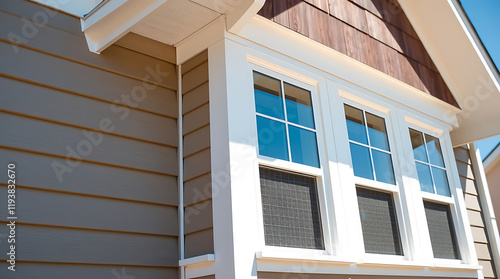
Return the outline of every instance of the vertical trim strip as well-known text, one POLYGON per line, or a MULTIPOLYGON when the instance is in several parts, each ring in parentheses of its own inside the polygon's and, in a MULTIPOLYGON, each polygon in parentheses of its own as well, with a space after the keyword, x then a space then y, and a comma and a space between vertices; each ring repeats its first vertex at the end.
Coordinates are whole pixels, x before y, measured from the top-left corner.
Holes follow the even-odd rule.
MULTIPOLYGON (((182 113, 182 73, 181 69, 182 65, 177 65, 178 85, 177 95, 178 99, 178 139, 178 161, 179 167, 178 180, 179 190, 178 188, 179 198, 178 214, 179 218, 179 256, 180 260, 184 260, 184 251, 185 253, 184 244, 184 203, 183 199, 184 193, 183 189, 184 185, 183 181, 184 177, 183 172, 183 133, 182 128, 183 124, 182 113)), ((180 266, 180 278, 184 279, 184 266, 180 266)))
POLYGON ((492 254, 494 266, 497 277, 500 273, 500 239, 499 232, 488 186, 484 169, 479 151, 475 143, 471 143, 469 146, 469 153, 474 173, 475 180, 484 219, 488 237, 492 254))

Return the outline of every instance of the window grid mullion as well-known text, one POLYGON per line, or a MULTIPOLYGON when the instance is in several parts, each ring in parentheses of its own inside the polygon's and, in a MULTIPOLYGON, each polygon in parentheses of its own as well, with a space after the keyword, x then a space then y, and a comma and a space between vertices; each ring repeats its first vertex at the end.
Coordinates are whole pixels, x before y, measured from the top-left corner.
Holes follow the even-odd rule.
POLYGON ((422 132, 423 141, 425 148, 427 156, 429 163, 428 162, 431 177, 433 186, 434 194, 437 194, 437 191, 433 175, 431 162, 430 162, 431 160, 429 155, 430 155, 428 151, 427 144, 425 136, 426 134, 422 132))
POLYGON ((415 159, 415 163, 416 162, 427 165, 431 167, 433 167, 438 168, 442 170, 446 171, 448 170, 444 167, 439 166, 426 162, 415 159))
POLYGON ((286 132, 286 136, 288 151, 289 159, 287 159, 291 162, 293 162, 292 157, 290 142, 289 130, 288 123, 287 111, 286 106, 285 95, 284 84, 282 80, 280 80, 280 85, 282 93, 282 100, 284 112, 285 124, 286 132))
POLYGON ((350 143, 358 144, 359 145, 369 148, 373 149, 377 151, 383 152, 392 156, 391 152, 389 151, 384 150, 379 148, 367 145, 353 140, 349 140, 350 143))
MULTIPOLYGON (((281 119, 264 114, 257 112, 256 111, 256 115, 266 118, 276 121, 293 126, 303 129, 308 130, 312 132, 316 132, 316 129, 314 129, 304 126, 294 123, 289 122, 286 120, 281 119)), ((384 151, 384 150, 376 148, 379 150, 384 151)), ((387 152, 386 150, 385 152, 387 152)))
POLYGON ((372 149, 371 144, 368 127, 366 117, 366 113, 363 109, 362 111, 363 113, 363 117, 366 134, 368 143, 368 147, 370 156, 371 163, 373 175, 375 181, 378 181, 376 175, 375 166, 374 166, 372 149))

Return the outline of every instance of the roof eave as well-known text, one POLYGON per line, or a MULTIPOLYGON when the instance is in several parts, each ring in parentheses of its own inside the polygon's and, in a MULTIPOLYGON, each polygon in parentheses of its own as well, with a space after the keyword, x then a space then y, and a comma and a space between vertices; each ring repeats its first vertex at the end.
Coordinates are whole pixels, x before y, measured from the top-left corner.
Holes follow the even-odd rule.
POLYGON ((462 110, 457 116, 459 125, 451 133, 452 143, 456 146, 500 134, 500 126, 497 122, 500 117, 500 77, 457 0, 421 0, 417 1, 409 0, 398 0, 420 38, 458 103, 462 110))

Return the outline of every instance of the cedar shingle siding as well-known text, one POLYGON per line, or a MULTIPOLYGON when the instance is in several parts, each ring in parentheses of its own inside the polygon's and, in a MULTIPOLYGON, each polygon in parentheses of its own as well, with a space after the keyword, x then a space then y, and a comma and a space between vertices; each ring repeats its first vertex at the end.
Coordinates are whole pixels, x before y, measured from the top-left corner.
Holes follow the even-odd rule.
POLYGON ((396 0, 267 0, 259 13, 260 15, 338 51, 427 93, 453 105, 458 105, 425 49, 403 11, 396 0))

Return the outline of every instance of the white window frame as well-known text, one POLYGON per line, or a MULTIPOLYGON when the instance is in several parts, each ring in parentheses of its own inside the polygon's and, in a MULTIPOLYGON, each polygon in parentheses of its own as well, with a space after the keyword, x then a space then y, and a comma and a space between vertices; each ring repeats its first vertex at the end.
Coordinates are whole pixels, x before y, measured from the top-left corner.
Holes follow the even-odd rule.
MULTIPOLYGON (((343 108, 344 104, 361 110, 366 114, 367 112, 384 119, 386 128, 388 141, 394 174, 395 180, 395 184, 391 184, 374 180, 354 176, 354 170, 351 174, 353 178, 355 191, 359 187, 365 188, 380 192, 391 194, 393 203, 395 208, 398 227, 398 231, 401 243, 402 255, 389 255, 373 253, 367 253, 364 248, 364 241, 362 231, 361 236, 363 255, 362 257, 366 260, 376 262, 386 260, 397 262, 404 261, 410 259, 411 251, 409 244, 409 238, 407 232, 405 217, 405 207, 404 202, 401 196, 401 188, 403 184, 402 175, 397 163, 399 150, 396 141, 396 134, 393 125, 391 113, 393 107, 377 100, 373 100, 369 101, 351 94, 341 90, 339 91, 341 98, 343 108)), ((347 135, 347 127, 344 109, 342 110, 343 116, 343 127, 338 127, 336 131, 343 129, 347 135)), ((351 169, 353 170, 353 166, 350 148, 349 149, 349 160, 351 169)), ((356 196, 356 206, 358 210, 356 213, 359 215, 359 205, 357 203, 357 194, 356 196)), ((362 222, 359 217, 356 221, 362 222)), ((347 138, 348 143, 352 142, 347 138)), ((372 168, 374 168, 373 163, 372 157, 372 168)), ((344 185, 345 188, 350 185, 344 185)))
MULTIPOLYGON (((477 261, 471 260, 475 254, 471 240, 464 203, 459 201, 458 195, 451 189, 455 207, 450 209, 452 213, 456 236, 462 260, 453 260, 433 259, 432 254, 420 188, 417 183, 418 193, 414 193, 416 178, 409 174, 411 167, 407 157, 409 149, 413 158, 406 116, 421 120, 426 131, 440 130, 445 132, 440 140, 450 185, 455 185, 459 181, 454 159, 449 132, 452 126, 376 93, 286 57, 277 58, 270 55, 272 51, 261 53, 252 49, 247 49, 248 75, 253 82, 253 70, 309 90, 304 84, 312 87, 311 94, 316 127, 320 169, 291 162, 266 157, 256 154, 255 172, 255 182, 260 180, 258 167, 267 166, 317 177, 318 192, 325 250, 265 246, 260 184, 256 184, 257 207, 259 222, 258 246, 255 250, 258 258, 267 258, 282 259, 283 264, 288 260, 302 260, 343 264, 349 263, 358 265, 353 271, 371 266, 430 268, 431 274, 439 274, 439 269, 462 270, 477 270, 477 261), (355 107, 377 115, 385 114, 386 125, 397 186, 375 181, 356 179, 353 172, 348 142, 347 130, 343 108, 346 99, 355 107), (375 190, 387 190, 384 186, 390 185, 393 195, 404 256, 383 255, 364 253, 364 246, 357 202, 356 183, 375 190), (421 228, 423 217, 425 228, 421 228), (415 210, 420 206, 423 211, 415 210)), ((257 131, 256 122, 255 103, 253 103, 252 127, 247 128, 257 131)), ((254 147, 258 148, 258 141, 256 137, 253 142, 254 147)), ((252 88, 252 100, 255 101, 252 88)), ((416 129, 424 133, 424 129, 416 129)))
MULTIPOLYGON (((270 246, 265 245, 264 223, 263 219, 261 191, 260 182, 256 188, 258 199, 257 210, 259 221, 259 241, 262 253, 277 253, 284 257, 289 253, 300 255, 311 258, 316 258, 320 256, 332 255, 332 235, 330 215, 330 206, 331 202, 328 199, 328 184, 325 179, 328 165, 328 159, 324 151, 323 116, 322 118, 318 97, 320 88, 318 81, 300 74, 289 71, 284 72, 280 66, 269 64, 264 66, 249 60, 249 74, 252 78, 255 71, 279 80, 282 84, 285 82, 310 91, 313 111, 317 144, 319 162, 320 166, 318 168, 298 163, 283 160, 260 155, 258 152, 258 137, 254 141, 257 151, 256 181, 260 181, 260 175, 258 169, 261 167, 270 167, 278 170, 287 171, 314 177, 316 181, 324 246, 324 250, 299 248, 270 246)), ((254 95, 251 96, 253 101, 251 105, 254 112, 254 121, 249 129, 253 129, 258 132, 256 121, 258 113, 256 112, 254 95)), ((252 87, 252 95, 255 92, 252 87)))
POLYGON ((424 245, 428 259, 428 264, 440 266, 459 266, 465 264, 471 264, 471 254, 468 247, 465 235, 468 224, 464 223, 462 214, 458 207, 460 194, 456 189, 461 186, 459 179, 448 129, 424 118, 407 112, 403 112, 400 117, 401 123, 401 136, 406 139, 407 144, 405 146, 406 152, 411 155, 412 160, 409 160, 405 163, 409 164, 412 179, 409 186, 417 190, 412 193, 415 207, 422 213, 417 215, 419 227, 420 240, 424 245), (435 137, 439 139, 449 185, 450 189, 451 197, 440 195, 436 193, 429 193, 421 190, 416 167, 409 131, 410 128, 425 134, 435 137), (435 258, 433 253, 429 230, 423 202, 426 201, 432 202, 449 206, 453 224, 456 243, 460 259, 449 259, 435 258))

